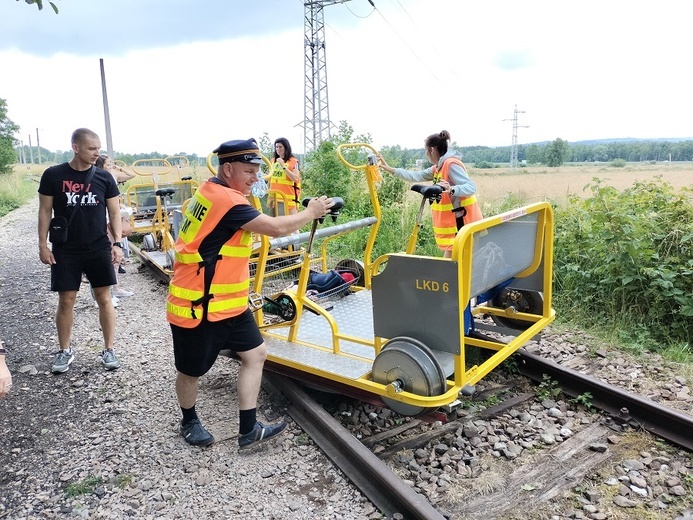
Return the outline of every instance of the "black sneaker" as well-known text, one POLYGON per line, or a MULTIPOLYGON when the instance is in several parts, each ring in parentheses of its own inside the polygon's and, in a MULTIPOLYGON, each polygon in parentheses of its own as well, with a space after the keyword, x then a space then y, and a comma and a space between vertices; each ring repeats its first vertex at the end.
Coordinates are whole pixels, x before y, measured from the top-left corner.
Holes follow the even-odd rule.
POLYGON ((214 438, 202 425, 199 419, 195 419, 184 425, 181 424, 179 432, 188 444, 195 446, 199 446, 203 447, 208 446, 214 443, 214 438))
POLYGON ((255 428, 246 434, 238 436, 239 448, 244 449, 265 441, 281 433, 286 428, 287 424, 286 422, 270 425, 265 425, 257 421, 254 427, 255 428))

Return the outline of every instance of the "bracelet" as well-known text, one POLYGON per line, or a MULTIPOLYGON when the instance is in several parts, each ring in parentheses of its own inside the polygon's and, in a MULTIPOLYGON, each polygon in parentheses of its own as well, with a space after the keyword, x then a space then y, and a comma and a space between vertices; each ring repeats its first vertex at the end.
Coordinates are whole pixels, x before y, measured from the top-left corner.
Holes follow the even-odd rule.
POLYGON ((0 347, 0 355, 6 355, 7 353, 6 349, 2 347, 0 347))

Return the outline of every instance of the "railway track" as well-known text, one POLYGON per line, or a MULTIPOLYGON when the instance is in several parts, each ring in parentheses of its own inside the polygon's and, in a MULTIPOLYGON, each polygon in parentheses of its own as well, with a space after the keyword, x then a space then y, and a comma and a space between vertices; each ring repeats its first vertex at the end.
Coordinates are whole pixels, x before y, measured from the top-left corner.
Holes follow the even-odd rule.
MULTIPOLYGON (((416 450, 459 429, 463 421, 492 418, 535 397, 534 393, 521 393, 463 420, 452 420, 433 429, 428 428, 421 431, 418 420, 413 420, 391 430, 379 433, 360 441, 294 383, 283 375, 272 374, 266 377, 271 386, 286 396, 292 403, 288 409, 289 414, 366 497, 388 518, 443 519, 444 515, 428 502, 427 498, 402 481, 383 461, 405 450, 416 450), (388 446, 376 455, 370 450, 377 444, 388 446)), ((589 393, 592 406, 607 413, 602 425, 615 430, 629 428, 642 429, 688 450, 693 450, 693 417, 689 416, 561 366, 553 362, 521 350, 518 354, 518 366, 521 374, 541 383, 548 376, 557 383, 565 394, 574 397, 589 393)), ((579 478, 593 465, 606 459, 593 453, 590 458, 579 463, 572 478, 579 478)), ((601 424, 580 435, 590 442, 605 430, 601 424)), ((488 511, 492 504, 480 500, 479 509, 488 511)), ((552 490, 553 496, 560 491, 558 483, 552 490)), ((573 458, 576 454, 568 450, 566 457, 573 458)), ((437 414, 433 418, 442 418, 445 414, 437 414)), ((561 481, 565 474, 555 477, 561 481)))
POLYGON ((590 393, 592 405, 608 413, 612 421, 617 425, 627 424, 637 429, 641 428, 674 444, 693 452, 693 416, 684 414, 651 400, 646 399, 573 370, 520 349, 518 353, 518 366, 520 373, 540 383, 546 375, 557 382, 563 392, 573 397, 590 393))

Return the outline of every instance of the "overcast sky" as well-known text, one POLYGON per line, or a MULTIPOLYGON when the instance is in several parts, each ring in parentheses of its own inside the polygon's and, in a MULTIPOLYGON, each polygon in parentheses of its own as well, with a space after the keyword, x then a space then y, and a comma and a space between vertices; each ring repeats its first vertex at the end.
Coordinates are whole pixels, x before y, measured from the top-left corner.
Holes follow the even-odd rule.
MULTIPOLYGON (((446 128, 459 145, 510 146, 514 105, 520 109, 518 137, 521 144, 562 138, 569 141, 625 137, 648 138, 693 136, 693 105, 691 101, 690 62, 693 3, 689 0, 634 1, 618 0, 476 0, 372 0, 354 0, 324 8, 330 119, 336 124, 345 119, 358 134, 370 133, 376 146, 422 147, 425 136, 446 128)), ((9 118, 22 127, 17 137, 34 145, 38 127, 42 147, 54 150, 68 150, 71 131, 82 126, 96 130, 106 148, 99 59, 104 58, 114 149, 121 152, 197 153, 205 156, 222 141, 253 136, 287 137, 297 152, 303 149, 304 89, 304 9, 302 0, 54 0, 61 12, 56 16, 48 5, 42 12, 20 0, 0 0, 0 98, 7 100, 9 118)))

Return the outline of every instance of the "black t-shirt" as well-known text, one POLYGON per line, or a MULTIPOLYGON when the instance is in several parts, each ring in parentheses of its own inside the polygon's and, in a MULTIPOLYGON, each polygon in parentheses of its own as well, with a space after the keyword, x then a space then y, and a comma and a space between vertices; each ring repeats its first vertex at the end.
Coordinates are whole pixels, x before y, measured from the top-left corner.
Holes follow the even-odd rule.
POLYGON ((112 175, 106 170, 96 168, 89 186, 83 186, 90 169, 83 171, 74 170, 68 162, 47 168, 41 178, 38 192, 43 195, 53 197, 53 216, 63 216, 69 220, 73 212, 77 211, 70 224, 68 232, 68 241, 58 247, 65 251, 88 252, 111 246, 106 232, 107 226, 106 214, 107 210, 106 200, 119 196, 118 187, 112 175))

